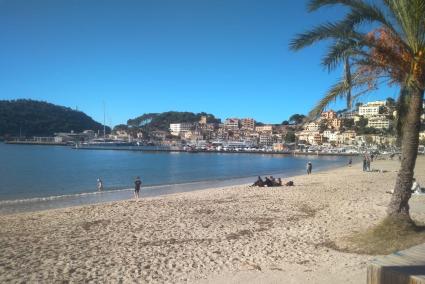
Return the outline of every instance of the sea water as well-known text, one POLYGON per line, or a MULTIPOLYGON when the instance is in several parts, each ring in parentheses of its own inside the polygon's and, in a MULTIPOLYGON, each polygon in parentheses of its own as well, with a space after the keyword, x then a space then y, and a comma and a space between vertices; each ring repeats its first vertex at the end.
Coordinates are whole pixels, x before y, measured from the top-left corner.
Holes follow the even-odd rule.
POLYGON ((13 145, 0 143, 0 213, 7 213, 38 210, 126 199, 132 196, 131 189, 136 176, 140 176, 143 182, 141 196, 154 196, 172 193, 253 182, 258 175, 273 175, 284 178, 305 172, 305 166, 308 161, 312 161, 314 171, 337 167, 347 163, 348 157, 300 156, 269 154, 157 152, 138 152, 114 150, 78 150, 61 146, 13 145), (101 178, 104 185, 104 192, 97 192, 96 185, 97 178, 101 178))

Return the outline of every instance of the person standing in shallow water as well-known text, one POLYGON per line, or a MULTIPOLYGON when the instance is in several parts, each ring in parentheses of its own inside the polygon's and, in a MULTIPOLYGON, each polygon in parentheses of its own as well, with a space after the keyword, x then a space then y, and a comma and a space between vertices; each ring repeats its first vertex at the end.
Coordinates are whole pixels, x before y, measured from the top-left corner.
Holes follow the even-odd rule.
POLYGON ((97 190, 99 191, 103 191, 103 183, 101 179, 99 177, 97 180, 97 190))
POLYGON ((309 176, 312 172, 312 163, 310 162, 308 162, 306 167, 307 171, 307 173, 309 176))
POLYGON ((139 194, 142 182, 140 179, 140 177, 136 177, 134 184, 135 184, 135 188, 134 195, 136 199, 139 199, 139 194))

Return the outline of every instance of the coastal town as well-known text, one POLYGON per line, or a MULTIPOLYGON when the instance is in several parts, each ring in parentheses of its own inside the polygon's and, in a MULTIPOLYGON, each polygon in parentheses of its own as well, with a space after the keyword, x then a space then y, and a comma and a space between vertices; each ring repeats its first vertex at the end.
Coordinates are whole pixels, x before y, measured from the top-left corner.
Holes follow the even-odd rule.
MULTIPOLYGON (((200 119, 195 122, 179 121, 171 121, 167 130, 162 130, 148 127, 149 119, 141 122, 137 125, 116 125, 109 134, 87 130, 80 133, 55 133, 55 137, 38 137, 22 140, 11 140, 10 143, 50 143, 66 145, 82 148, 96 148, 135 149, 139 146, 149 147, 160 150, 195 151, 263 152, 284 153, 294 152, 311 153, 357 154, 369 149, 383 152, 393 153, 398 151, 397 128, 397 110, 396 103, 391 97, 386 100, 358 103, 353 111, 338 111, 328 110, 321 113, 320 117, 313 119, 308 119, 305 115, 296 114, 280 124, 266 124, 258 122, 253 118, 227 118, 223 121, 215 118, 213 122, 208 115, 200 115, 200 119)), ((425 137, 424 127, 425 113, 422 117, 422 130, 420 134, 420 143, 419 152, 424 153, 425 137)))
POLYGON ((0 283, 33 283, 260 284, 283 283, 350 284, 425 284, 425 0, 177 1, 58 1, 0 0, 1 75, 0 94, 0 283))

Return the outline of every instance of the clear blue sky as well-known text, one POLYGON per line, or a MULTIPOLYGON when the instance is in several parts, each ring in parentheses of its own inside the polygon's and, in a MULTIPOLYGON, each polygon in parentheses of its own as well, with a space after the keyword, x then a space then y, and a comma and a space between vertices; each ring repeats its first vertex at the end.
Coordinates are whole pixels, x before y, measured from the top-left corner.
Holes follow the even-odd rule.
MULTIPOLYGON (((223 119, 227 117, 252 117, 262 122, 279 123, 294 113, 306 113, 342 73, 337 71, 329 74, 320 65, 320 57, 324 52, 325 44, 294 53, 287 46, 294 35, 324 21, 341 15, 342 10, 327 10, 310 14, 306 12, 306 1, 264 0, 90 0, 0 0, 0 99, 28 98, 46 101, 82 110, 98 121, 103 121, 103 101, 106 105, 107 124, 115 125, 147 112, 177 111, 210 112, 223 119)), ((364 100, 397 96, 397 91, 386 88, 375 94, 369 95, 364 100)))

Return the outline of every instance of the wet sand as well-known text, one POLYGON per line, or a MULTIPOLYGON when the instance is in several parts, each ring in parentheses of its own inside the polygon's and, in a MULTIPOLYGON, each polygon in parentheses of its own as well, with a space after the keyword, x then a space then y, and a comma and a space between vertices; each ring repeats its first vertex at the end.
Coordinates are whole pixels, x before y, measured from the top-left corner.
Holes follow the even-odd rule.
MULTIPOLYGON (((160 197, 115 202, 103 204, 0 216, 0 282, 52 282, 66 281, 77 282, 204 283, 365 283, 367 262, 373 257, 335 251, 328 246, 331 241, 343 246, 345 236, 377 223, 384 215, 390 196, 386 191, 392 190, 399 165, 398 161, 377 161, 372 164, 372 168, 386 170, 386 173, 362 172, 360 165, 290 178, 295 182, 295 187, 261 188, 252 188, 245 185, 183 193, 160 197)), ((412 200, 412 215, 416 220, 425 221, 425 196, 414 196, 412 200)), ((415 176, 421 184, 425 186, 425 157, 419 157, 415 176)))

